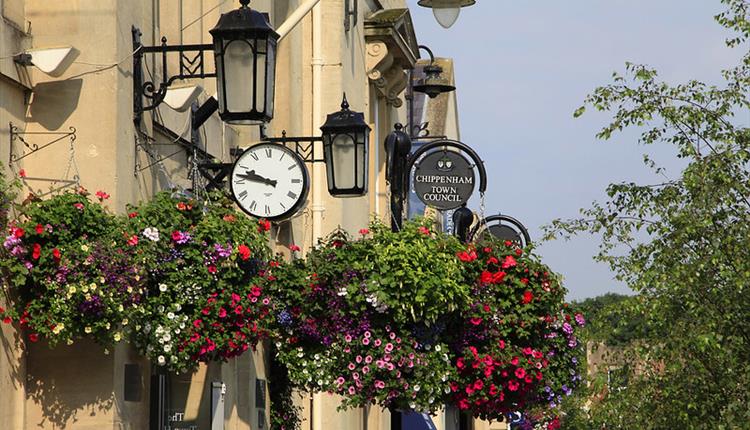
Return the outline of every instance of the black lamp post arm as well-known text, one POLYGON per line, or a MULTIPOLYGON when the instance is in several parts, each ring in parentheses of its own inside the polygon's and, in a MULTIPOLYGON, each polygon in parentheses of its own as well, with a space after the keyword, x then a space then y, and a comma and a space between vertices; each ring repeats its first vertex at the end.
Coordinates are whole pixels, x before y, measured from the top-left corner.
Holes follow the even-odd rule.
POLYGON ((213 44, 168 45, 166 37, 162 37, 160 46, 143 46, 140 40, 141 31, 133 25, 132 32, 134 52, 133 56, 134 100, 134 108, 135 122, 139 123, 143 112, 156 108, 165 98, 168 88, 177 79, 207 78, 216 77, 216 72, 206 72, 204 53, 208 51, 213 52, 213 44), (158 54, 161 53, 161 82, 145 81, 142 70, 144 54, 158 54), (167 58, 169 53, 179 53, 179 69, 177 74, 169 75, 167 58), (143 96, 151 100, 151 104, 143 106, 143 96))

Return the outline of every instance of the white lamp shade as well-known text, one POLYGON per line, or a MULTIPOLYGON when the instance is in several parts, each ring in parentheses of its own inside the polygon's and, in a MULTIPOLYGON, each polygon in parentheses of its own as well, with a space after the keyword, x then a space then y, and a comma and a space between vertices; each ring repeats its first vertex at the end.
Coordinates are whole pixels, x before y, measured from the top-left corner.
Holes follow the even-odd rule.
POLYGON ((77 52, 73 47, 66 47, 30 50, 26 52, 31 56, 31 61, 38 69, 47 74, 56 77, 61 75, 72 63, 76 56, 77 52))
POLYGON ((173 87, 169 87, 165 96, 164 101, 170 108, 179 112, 183 112, 190 108, 191 104, 196 100, 203 90, 201 86, 197 85, 189 85, 191 86, 173 87))
POLYGON ((455 23, 459 16, 461 8, 459 6, 449 7, 451 6, 442 7, 434 6, 433 9, 433 13, 436 19, 441 26, 447 29, 451 27, 455 23))

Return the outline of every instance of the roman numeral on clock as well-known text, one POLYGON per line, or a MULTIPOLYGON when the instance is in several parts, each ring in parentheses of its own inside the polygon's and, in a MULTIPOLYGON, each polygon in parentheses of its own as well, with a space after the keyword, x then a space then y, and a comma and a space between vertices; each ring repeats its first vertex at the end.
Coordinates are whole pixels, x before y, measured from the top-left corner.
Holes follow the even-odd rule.
POLYGON ((258 161, 259 159, 258 155, 257 154, 253 152, 254 153, 250 153, 250 155, 254 160, 258 161))
POLYGON ((248 193, 246 190, 244 190, 238 194, 240 200, 244 200, 247 197, 248 193))
POLYGON ((271 158, 272 156, 272 150, 270 148, 266 148, 265 151, 265 155, 266 153, 267 158, 271 158))
POLYGON ((254 212, 257 207, 257 203, 256 201, 252 201, 251 205, 250 203, 249 209, 254 212))
POLYGON ((287 196, 291 198, 291 199, 295 199, 297 198, 297 194, 293 193, 295 192, 289 191, 291 192, 288 192, 287 196))
POLYGON ((270 214, 270 207, 267 205, 265 205, 265 214, 268 215, 270 214))

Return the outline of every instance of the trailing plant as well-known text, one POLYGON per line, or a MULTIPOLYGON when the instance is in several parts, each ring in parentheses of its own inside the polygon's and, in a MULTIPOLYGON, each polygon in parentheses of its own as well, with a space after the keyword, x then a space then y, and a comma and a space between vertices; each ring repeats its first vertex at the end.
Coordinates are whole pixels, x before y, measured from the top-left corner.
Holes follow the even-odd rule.
POLYGON ((187 195, 160 193, 147 203, 129 208, 121 241, 132 244, 139 256, 139 263, 146 271, 144 303, 133 314, 135 329, 133 336, 136 345, 157 364, 182 372, 191 370, 201 361, 224 360, 242 354, 267 335, 264 321, 269 312, 270 301, 258 282, 263 276, 270 276, 268 263, 270 252, 267 243, 268 222, 249 218, 237 212, 231 202, 219 195, 211 195, 211 203, 205 204, 187 195))

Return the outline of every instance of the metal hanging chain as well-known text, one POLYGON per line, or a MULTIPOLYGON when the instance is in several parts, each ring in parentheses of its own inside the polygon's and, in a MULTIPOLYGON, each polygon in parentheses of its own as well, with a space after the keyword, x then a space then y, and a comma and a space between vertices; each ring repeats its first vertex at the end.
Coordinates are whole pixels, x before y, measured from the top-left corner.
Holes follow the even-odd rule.
POLYGON ((183 187, 178 185, 173 182, 171 175, 163 164, 163 160, 168 158, 182 151, 182 150, 179 151, 166 157, 160 157, 152 152, 143 142, 144 138, 153 140, 136 126, 136 156, 134 173, 137 176, 139 172, 156 165, 167 181, 168 185, 170 189, 177 189, 184 191, 183 187), (138 152, 141 150, 147 154, 153 161, 145 167, 140 167, 140 163, 138 161, 138 152))

